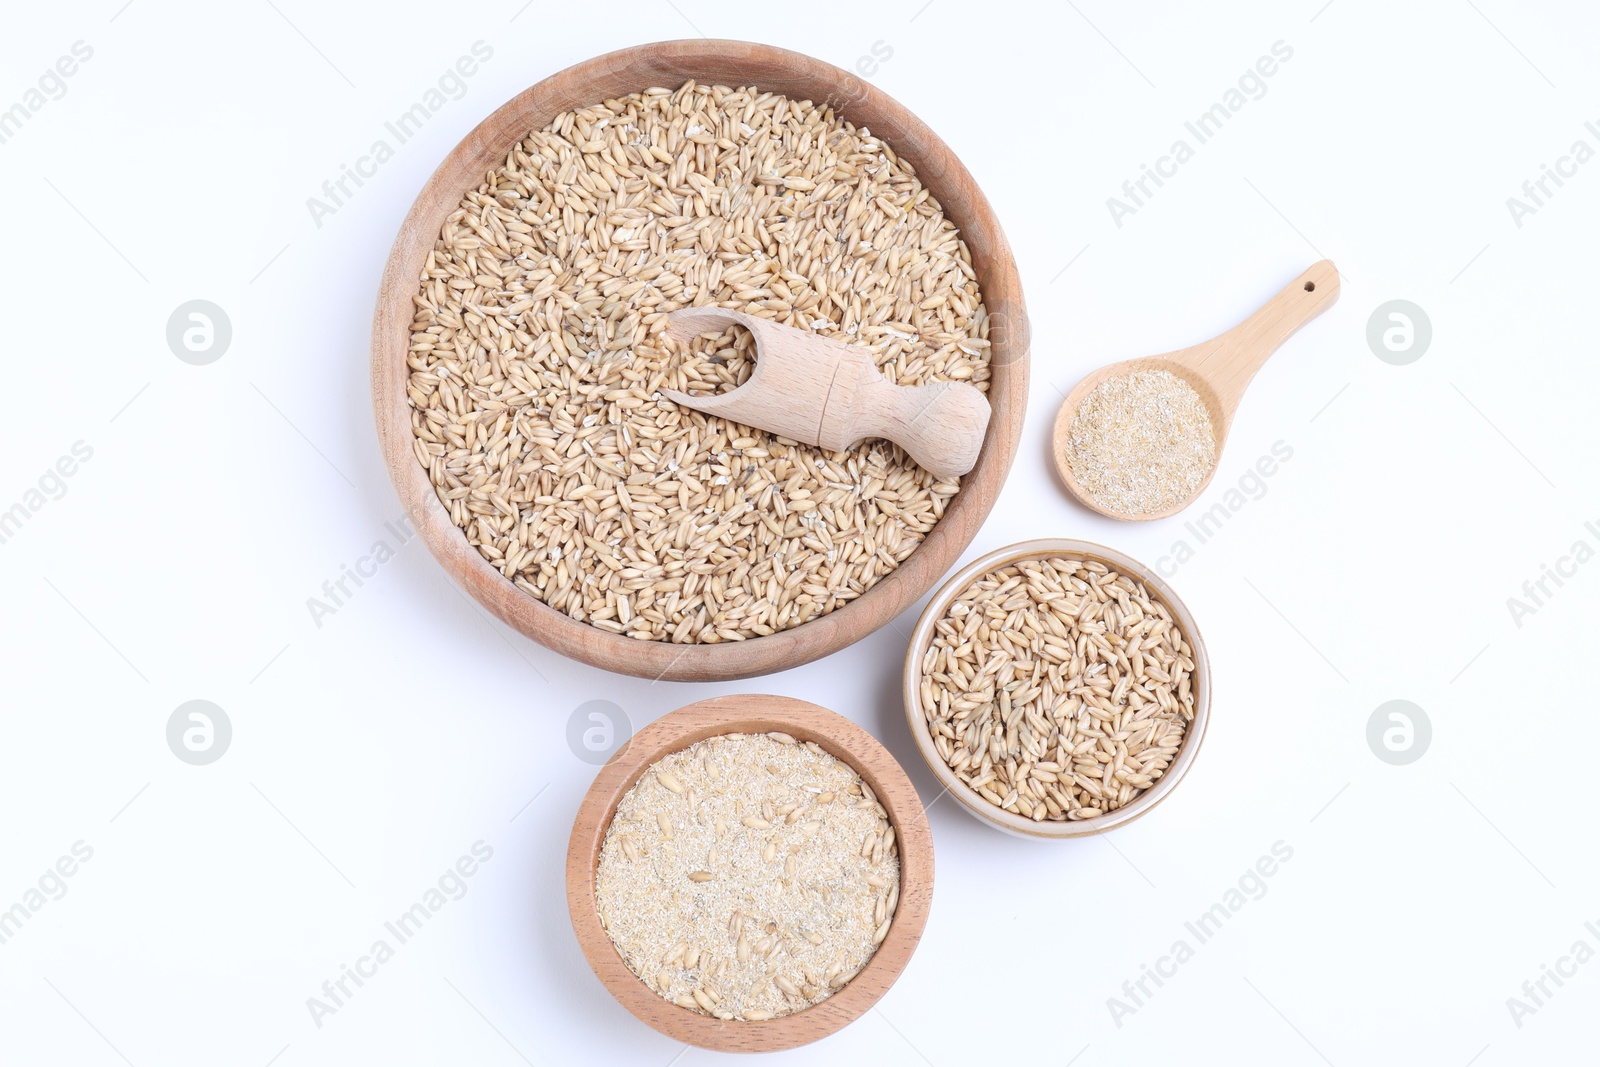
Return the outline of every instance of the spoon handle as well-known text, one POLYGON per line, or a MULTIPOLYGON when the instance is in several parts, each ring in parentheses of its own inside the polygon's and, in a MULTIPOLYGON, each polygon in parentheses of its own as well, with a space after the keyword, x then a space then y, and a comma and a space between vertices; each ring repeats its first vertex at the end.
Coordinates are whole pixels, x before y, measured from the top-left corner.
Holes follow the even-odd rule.
POLYGON ((1195 369, 1212 384, 1230 421, 1248 385, 1264 362, 1297 331, 1337 301, 1340 290, 1339 274, 1331 260, 1321 260, 1305 270, 1257 311, 1237 326, 1209 342, 1194 360, 1195 369))

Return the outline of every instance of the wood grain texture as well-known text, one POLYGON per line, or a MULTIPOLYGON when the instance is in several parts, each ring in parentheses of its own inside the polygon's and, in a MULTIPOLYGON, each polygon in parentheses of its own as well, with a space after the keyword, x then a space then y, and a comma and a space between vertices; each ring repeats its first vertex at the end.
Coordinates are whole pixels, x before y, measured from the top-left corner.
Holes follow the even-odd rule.
POLYGON ((779 695, 736 695, 704 700, 672 712, 639 731, 600 771, 580 806, 569 842, 566 871, 567 904, 579 946, 602 983, 634 1015, 668 1036, 704 1048, 730 1052, 766 1052, 798 1047, 836 1032, 871 1008, 902 973, 923 932, 931 903, 934 876, 932 839, 921 798, 895 759, 879 742, 855 723, 815 704, 779 695), (895 829, 900 852, 901 888, 898 906, 887 937, 858 975, 830 998, 794 1014, 760 1022, 720 1020, 685 1009, 659 996, 627 967, 601 924, 596 907, 596 869, 605 833, 622 798, 656 760, 706 738, 726 733, 780 731, 816 744, 857 771, 877 795, 895 829))
POLYGON ((1337 301, 1340 291, 1339 274, 1331 260, 1323 260, 1312 265, 1242 323, 1220 335, 1198 345, 1157 356, 1140 358, 1107 365, 1085 376, 1065 398, 1057 415, 1052 432, 1052 454, 1059 477, 1076 500, 1102 516, 1129 521, 1147 521, 1169 517, 1184 509, 1205 491, 1220 464, 1232 421, 1248 385, 1262 365, 1293 334, 1337 301), (1164 370, 1186 380, 1200 397, 1210 416, 1215 444, 1215 463, 1192 496, 1164 511, 1137 515, 1115 512, 1101 505, 1078 481, 1065 458, 1072 422, 1081 401, 1105 379, 1135 372, 1164 370))
POLYGON ((981 821, 1017 836, 1035 839, 1062 839, 1095 835, 1125 825, 1145 815, 1175 789, 1195 761, 1209 723, 1213 679, 1204 642, 1194 618, 1169 584, 1154 570, 1124 554, 1096 543, 1064 539, 1039 539, 1006 546, 974 560, 948 580, 930 600, 915 626, 903 670, 903 695, 909 729, 930 770, 962 807, 981 821), (959 594, 972 582, 989 572, 1023 560, 1062 557, 1096 560, 1143 583, 1152 595, 1167 605, 1191 646, 1195 665, 1193 676, 1196 715, 1187 727, 1180 749, 1160 779, 1129 804, 1097 818, 1071 822, 1036 821, 997 807, 959 779, 936 749, 920 704, 921 664, 933 640, 935 626, 959 594))
POLYGON ((685 342, 703 333, 720 333, 733 323, 751 331, 758 357, 749 378, 734 390, 699 397, 673 389, 660 392, 678 404, 832 451, 849 450, 868 437, 882 437, 900 445, 915 462, 940 479, 966 475, 977 461, 991 412, 982 392, 966 382, 945 381, 913 386, 894 385, 878 371, 870 348, 829 338, 730 309, 706 306, 673 311, 668 335, 685 342))
POLYGON ((711 681, 754 676, 799 666, 860 640, 915 603, 959 557, 987 517, 1015 455, 1026 407, 1029 331, 1020 280, 1003 232, 982 192, 950 149, 900 103, 850 73, 807 56, 769 46, 735 41, 687 40, 637 46, 597 57, 554 75, 520 94, 485 119, 447 156, 420 193, 401 227, 384 272, 374 317, 371 360, 374 413, 383 458, 403 507, 435 558, 464 590, 509 626, 562 654, 608 670, 664 680, 711 681), (888 141, 940 203, 968 246, 991 319, 991 416, 978 461, 938 524, 908 558, 860 598, 821 618, 772 635, 722 644, 681 644, 636 640, 575 621, 516 587, 489 564, 451 521, 412 450, 406 362, 414 297, 423 265, 446 217, 489 170, 501 165, 513 144, 563 111, 655 86, 675 86, 689 80, 750 86, 824 104, 888 141))

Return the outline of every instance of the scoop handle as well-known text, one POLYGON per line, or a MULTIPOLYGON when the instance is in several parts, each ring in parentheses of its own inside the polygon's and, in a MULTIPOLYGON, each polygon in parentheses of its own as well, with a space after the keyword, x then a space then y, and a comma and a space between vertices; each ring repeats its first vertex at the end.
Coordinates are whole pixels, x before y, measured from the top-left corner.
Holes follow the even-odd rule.
MULTIPOLYGON (((976 463, 992 411, 982 392, 966 382, 946 381, 914 386, 892 385, 872 368, 861 375, 848 408, 850 415, 841 427, 842 435, 851 438, 849 444, 866 437, 883 437, 899 445, 920 466, 941 479, 955 478, 970 472, 976 463)), ((834 410, 834 398, 830 396, 829 411, 834 410)))

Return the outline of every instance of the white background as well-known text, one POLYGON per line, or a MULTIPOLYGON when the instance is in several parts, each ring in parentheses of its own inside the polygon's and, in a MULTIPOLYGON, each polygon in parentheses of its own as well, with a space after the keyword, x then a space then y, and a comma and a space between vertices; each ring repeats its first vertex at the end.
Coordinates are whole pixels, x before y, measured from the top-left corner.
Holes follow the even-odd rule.
POLYGON ((0 952, 0 1061, 10 1064, 711 1063, 628 1016, 584 965, 565 914, 562 861, 572 817, 594 770, 567 749, 566 720, 584 700, 614 700, 637 726, 695 699, 741 690, 794 694, 839 710, 883 738, 930 801, 938 793, 908 738, 896 679, 914 611, 850 650, 790 673, 728 685, 649 684, 564 660, 488 619, 413 541, 319 629, 305 604, 401 515, 375 447, 365 359, 375 287, 399 220, 435 164, 482 116, 537 79, 616 46, 703 34, 777 43, 850 68, 879 41, 894 53, 871 76, 951 143, 989 195, 1013 243, 1027 292, 1034 337, 1030 416, 1008 485, 968 557, 1029 536, 1082 536, 1155 563, 1184 535, 1183 520, 1119 525, 1070 504, 1050 473, 1045 442, 1063 390, 1100 363, 1187 346, 1228 328, 1324 254, 1344 271, 1342 300, 1267 363, 1246 398, 1204 509, 1281 440, 1294 456, 1172 579, 1203 627, 1217 679, 1213 725, 1189 779, 1151 816, 1103 838, 1048 845, 1002 837, 943 799, 931 807, 939 876, 928 931, 902 979, 874 1010, 838 1035, 774 1063, 1043 1063, 1503 1064, 1592 1060, 1600 961, 1590 962, 1517 1024, 1506 1004, 1600 920, 1592 795, 1596 562, 1516 625, 1506 603, 1598 521, 1593 239, 1600 221, 1600 161, 1587 164, 1518 228, 1505 203, 1600 120, 1599 14, 1579 3, 1299 1, 1197 4, 744 3, 374 3, 106 1, 11 7, 0 43, 0 107, 10 107, 78 39, 94 55, 0 152, 5 332, 0 509, 14 505, 80 439, 94 454, 0 551, 3 602, 0 908, 12 906, 80 839, 94 855, 0 952), (305 1005, 479 839, 495 850, 468 888, 319 1028, 305 1005), (342 208, 316 227, 305 204, 480 38, 494 58, 342 208), (1136 214, 1115 225, 1105 203, 1281 39, 1294 58, 1136 214), (1227 926, 1119 1026, 1106 1002, 1154 962, 1278 840, 1294 854, 1227 926), (1378 704, 1400 697, 1426 709, 1434 740, 1417 763, 1391 767, 1368 750, 1365 724, 1378 704), (1433 322, 1432 347, 1407 367, 1380 362, 1365 341, 1368 316, 1396 297, 1418 303, 1433 322), (196 297, 226 309, 234 341, 214 365, 180 363, 164 341, 168 315, 196 297), (167 717, 197 697, 224 707, 235 735, 218 763, 190 767, 167 749, 167 717))

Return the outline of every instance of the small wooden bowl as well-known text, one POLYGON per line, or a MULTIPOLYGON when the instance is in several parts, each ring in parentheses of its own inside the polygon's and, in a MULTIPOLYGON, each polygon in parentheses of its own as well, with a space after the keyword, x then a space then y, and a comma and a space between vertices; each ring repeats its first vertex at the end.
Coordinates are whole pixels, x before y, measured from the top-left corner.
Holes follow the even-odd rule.
POLYGON ((1090 542, 1062 539, 1041 539, 1010 545, 978 558, 949 579, 927 604, 914 630, 904 667, 903 690, 909 728, 922 755, 941 785, 971 813, 988 824, 1015 835, 1029 838, 1060 839, 1093 835, 1128 824, 1146 813, 1174 790, 1195 760, 1208 724, 1211 699, 1211 672, 1204 644, 1194 618, 1167 582, 1151 568, 1115 550, 1090 542), (976 579, 989 572, 1023 560, 1047 557, 1094 559, 1145 584, 1146 588, 1169 608, 1191 646, 1194 662, 1195 716, 1186 728, 1182 746, 1160 779, 1130 803, 1103 816, 1077 821, 1036 821, 997 807, 961 781, 938 753, 920 706, 921 663, 933 640, 935 627, 959 594, 976 579))
POLYGON ((921 798, 897 761, 875 738, 846 718, 803 700, 773 695, 733 695, 697 702, 666 715, 641 730, 601 769, 578 811, 567 853, 567 896, 570 915, 581 949, 604 986, 634 1015, 671 1038, 712 1050, 731 1052, 769 1052, 798 1047, 836 1032, 872 1008, 904 970, 926 924, 933 888, 933 847, 921 798), (857 976, 826 1000, 793 1014, 765 1021, 725 1021, 691 1011, 662 998, 628 968, 603 927, 596 908, 596 868, 605 834, 621 800, 654 761, 708 737, 735 732, 758 733, 780 731, 815 744, 855 769, 877 795, 895 829, 901 865, 901 892, 889 934, 857 976))
POLYGON ((1016 453, 1027 401, 1029 331, 1020 278, 1000 224, 971 175, 944 142, 900 103, 845 70, 795 52, 753 43, 697 39, 641 45, 596 57, 548 77, 498 108, 453 149, 425 185, 402 224, 383 275, 374 318, 371 361, 374 412, 384 460, 403 506, 434 557, 460 586, 505 623, 557 652, 605 669, 658 680, 709 681, 743 678, 788 669, 830 654, 869 635, 918 601, 959 558, 990 511, 1016 453), (636 640, 574 620, 521 590, 497 571, 454 525, 413 452, 406 360, 418 278, 445 219, 487 172, 503 164, 511 146, 562 112, 656 86, 675 87, 690 79, 767 90, 831 105, 839 115, 885 139, 911 166, 967 242, 991 322, 990 420, 979 459, 936 526, 910 556, 864 595, 823 617, 769 636, 715 645, 636 640))

